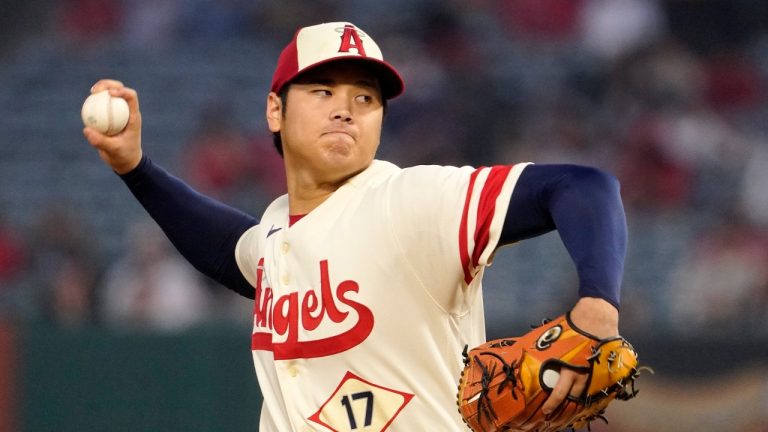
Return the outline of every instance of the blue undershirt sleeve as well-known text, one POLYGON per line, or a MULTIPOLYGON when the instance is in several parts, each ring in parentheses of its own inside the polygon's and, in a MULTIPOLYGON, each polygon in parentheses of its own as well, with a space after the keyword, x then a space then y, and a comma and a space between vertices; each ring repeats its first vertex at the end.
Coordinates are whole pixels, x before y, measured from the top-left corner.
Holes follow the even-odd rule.
POLYGON ((528 165, 520 176, 513 192, 501 235, 500 244, 508 244, 537 236, 556 229, 562 241, 575 264, 579 281, 579 297, 601 297, 619 309, 620 291, 627 246, 627 230, 625 214, 619 191, 619 182, 611 175, 599 169, 584 166, 551 164, 553 165, 528 165))
POLYGON ((203 195, 197 192, 183 182, 155 164, 145 155, 138 166, 130 172, 120 176, 138 201, 161 228, 178 251, 199 271, 228 288, 248 298, 254 298, 254 290, 239 270, 235 256, 235 247, 239 239, 246 230, 258 223, 255 218, 203 195))

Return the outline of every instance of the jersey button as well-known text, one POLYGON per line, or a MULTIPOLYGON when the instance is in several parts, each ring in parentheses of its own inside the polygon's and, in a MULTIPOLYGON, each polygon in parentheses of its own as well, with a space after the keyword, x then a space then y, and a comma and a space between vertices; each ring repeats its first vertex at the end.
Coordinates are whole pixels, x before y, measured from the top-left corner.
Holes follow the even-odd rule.
POLYGON ((281 277, 281 283, 284 285, 289 285, 290 281, 290 276, 287 274, 283 274, 281 277))
POLYGON ((283 254, 287 254, 289 252, 290 248, 290 246, 288 242, 284 242, 282 245, 282 250, 283 254))
POLYGON ((297 377, 299 373, 298 368, 295 366, 290 366, 288 369, 288 374, 292 377, 297 377))

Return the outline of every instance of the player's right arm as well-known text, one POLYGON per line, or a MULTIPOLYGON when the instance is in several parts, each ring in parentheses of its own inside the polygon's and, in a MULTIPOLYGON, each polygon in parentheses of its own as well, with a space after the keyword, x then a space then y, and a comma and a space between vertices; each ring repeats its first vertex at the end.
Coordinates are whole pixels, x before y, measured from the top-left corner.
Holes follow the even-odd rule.
POLYGON ((128 102, 130 113, 128 125, 124 131, 112 137, 108 137, 91 128, 84 128, 84 134, 92 146, 97 149, 102 160, 110 166, 122 179, 136 198, 163 230, 167 237, 185 258, 197 269, 214 280, 246 297, 254 298, 254 290, 239 270, 234 253, 237 241, 247 229, 257 224, 255 218, 198 193, 183 182, 153 163, 141 150, 141 118, 136 92, 113 80, 101 80, 92 89, 92 93, 108 89, 113 96, 122 97, 128 102))

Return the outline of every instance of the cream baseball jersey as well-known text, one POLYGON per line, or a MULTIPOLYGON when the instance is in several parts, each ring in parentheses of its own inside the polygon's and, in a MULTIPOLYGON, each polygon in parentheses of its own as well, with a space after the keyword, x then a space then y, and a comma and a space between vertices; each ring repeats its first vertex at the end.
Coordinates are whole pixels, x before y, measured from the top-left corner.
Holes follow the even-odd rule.
POLYGON ((255 289, 252 354, 263 397, 260 432, 313 431, 466 431, 454 401, 462 363, 461 352, 465 344, 473 347, 486 340, 481 290, 482 275, 496 247, 514 185, 526 164, 480 168, 421 166, 403 169, 378 159, 299 221, 289 226, 288 198, 280 197, 267 208, 260 223, 246 232, 237 243, 236 258, 242 272, 255 289))

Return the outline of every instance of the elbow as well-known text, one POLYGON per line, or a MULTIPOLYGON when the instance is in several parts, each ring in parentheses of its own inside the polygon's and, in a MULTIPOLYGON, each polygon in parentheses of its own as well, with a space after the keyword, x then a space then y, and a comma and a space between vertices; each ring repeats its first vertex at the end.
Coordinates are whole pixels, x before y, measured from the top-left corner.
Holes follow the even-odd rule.
POLYGON ((605 170, 589 166, 575 166, 571 172, 572 176, 569 182, 572 185, 576 186, 583 191, 587 191, 591 194, 598 194, 604 196, 612 196, 620 197, 620 183, 617 177, 605 170))

